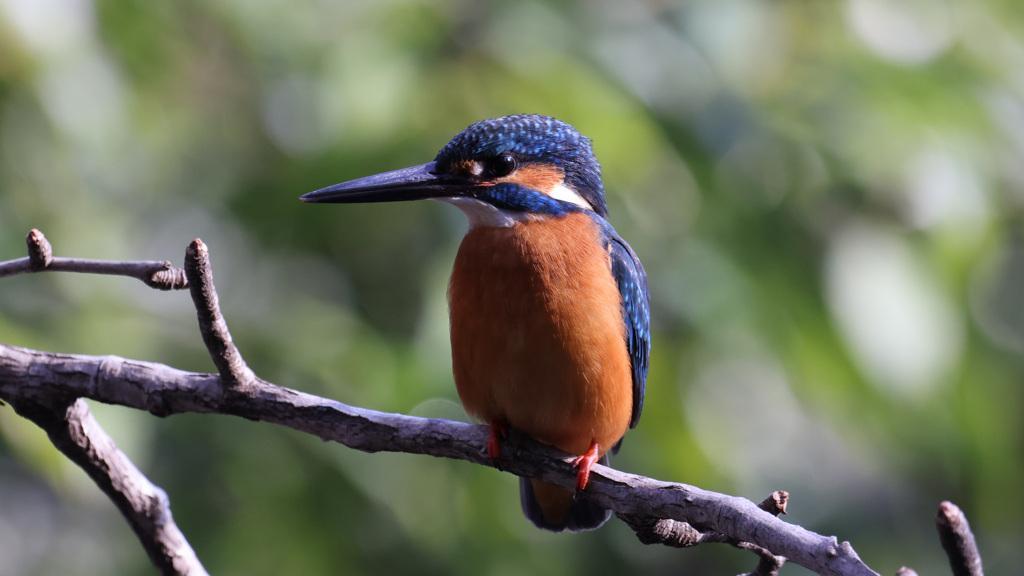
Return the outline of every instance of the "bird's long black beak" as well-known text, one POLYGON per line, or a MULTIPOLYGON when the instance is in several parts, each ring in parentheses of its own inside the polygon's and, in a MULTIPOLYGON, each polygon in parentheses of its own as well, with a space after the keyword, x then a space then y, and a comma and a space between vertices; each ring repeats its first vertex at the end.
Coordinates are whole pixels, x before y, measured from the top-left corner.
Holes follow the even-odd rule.
POLYGON ((448 175, 435 173, 435 162, 425 164, 357 179, 333 185, 301 196, 301 201, 313 203, 361 203, 407 201, 431 198, 464 196, 476 186, 467 179, 448 175))

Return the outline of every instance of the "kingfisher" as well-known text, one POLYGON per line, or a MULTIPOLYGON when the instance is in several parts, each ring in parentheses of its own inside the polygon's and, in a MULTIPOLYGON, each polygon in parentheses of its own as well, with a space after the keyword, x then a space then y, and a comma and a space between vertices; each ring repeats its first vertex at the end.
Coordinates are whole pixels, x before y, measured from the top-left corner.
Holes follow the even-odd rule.
POLYGON ((599 528, 610 516, 610 511, 583 497, 594 463, 607 464, 607 452, 617 452, 626 430, 637 426, 643 406, 650 351, 649 294, 645 270, 634 251, 609 224, 600 167, 589 140, 568 123, 542 115, 513 115, 476 122, 450 140, 429 163, 340 183, 301 196, 301 201, 319 203, 361 203, 435 199, 457 206, 468 218, 468 230, 458 250, 448 287, 453 376, 460 400, 469 415, 490 427, 486 451, 493 460, 500 456, 501 443, 509 428, 574 455, 575 493, 537 480, 520 477, 520 499, 525 516, 541 529, 579 531, 599 528))

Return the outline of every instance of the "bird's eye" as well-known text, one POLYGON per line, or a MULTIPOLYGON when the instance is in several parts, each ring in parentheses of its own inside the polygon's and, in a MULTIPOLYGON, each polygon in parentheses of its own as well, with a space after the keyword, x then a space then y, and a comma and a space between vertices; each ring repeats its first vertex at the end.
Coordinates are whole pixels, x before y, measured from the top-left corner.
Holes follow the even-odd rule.
POLYGON ((493 159, 490 166, 490 170, 493 175, 499 177, 507 175, 516 169, 517 165, 517 161, 512 155, 504 154, 493 159))

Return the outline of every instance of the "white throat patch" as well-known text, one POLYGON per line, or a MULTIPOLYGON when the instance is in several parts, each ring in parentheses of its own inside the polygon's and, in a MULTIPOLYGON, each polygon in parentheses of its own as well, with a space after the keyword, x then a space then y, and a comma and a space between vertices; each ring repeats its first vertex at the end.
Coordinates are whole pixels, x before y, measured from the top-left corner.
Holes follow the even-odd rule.
POLYGON ((500 228, 511 227, 518 222, 527 222, 537 217, 528 213, 502 210, 488 203, 470 197, 449 197, 436 199, 456 206, 466 215, 470 229, 478 227, 493 227, 500 228))
MULTIPOLYGON (((540 216, 527 212, 504 210, 478 199, 467 197, 448 197, 435 199, 457 206, 466 216, 471 230, 480 226, 502 228, 511 227, 518 223, 522 223, 537 220, 540 216)), ((594 211, 593 206, 574 190, 563 183, 559 183, 542 193, 553 199, 569 203, 584 209, 594 211)))

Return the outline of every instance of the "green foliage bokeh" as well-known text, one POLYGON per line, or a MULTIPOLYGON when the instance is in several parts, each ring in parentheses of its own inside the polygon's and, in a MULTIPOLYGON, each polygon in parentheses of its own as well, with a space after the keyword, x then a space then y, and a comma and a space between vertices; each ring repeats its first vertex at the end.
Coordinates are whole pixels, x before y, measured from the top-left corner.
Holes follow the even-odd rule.
MULTIPOLYGON (((181 261, 187 243, 198 236, 209 245, 222 306, 240 350, 260 376, 274 382, 367 408, 464 419, 451 383, 445 297, 446 278, 465 225, 459 211, 436 202, 356 206, 304 206, 298 195, 339 181, 429 161, 451 136, 478 119, 528 111, 560 117, 591 137, 603 167, 612 223, 642 257, 652 285, 654 346, 645 414, 612 465, 629 471, 759 500, 776 488, 792 492, 789 521, 851 541, 865 562, 885 574, 907 564, 923 574, 947 570, 931 521, 940 500, 952 499, 968 513, 991 572, 1012 573, 1024 565, 1024 477, 1023 306, 1024 6, 995 0, 698 1, 660 2, 282 1, 4 0, 0 2, 0 259, 21 258, 28 229, 42 229, 61 256, 181 261)), ((363 454, 266 424, 192 414, 167 419, 92 403, 100 421, 150 478, 169 492, 176 519, 213 574, 504 574, 737 573, 754 566, 748 553, 708 546, 682 551, 643 547, 619 522, 580 536, 540 532, 521 517, 515 477, 468 464, 407 455, 363 454)), ((0 411, 0 574, 152 574, 143 551, 110 503, 30 425, 4 406, 0 411)), ((53 274, 10 278, 0 281, 0 342, 62 352, 121 356, 210 372, 187 293, 157 293, 130 279, 53 274)))

